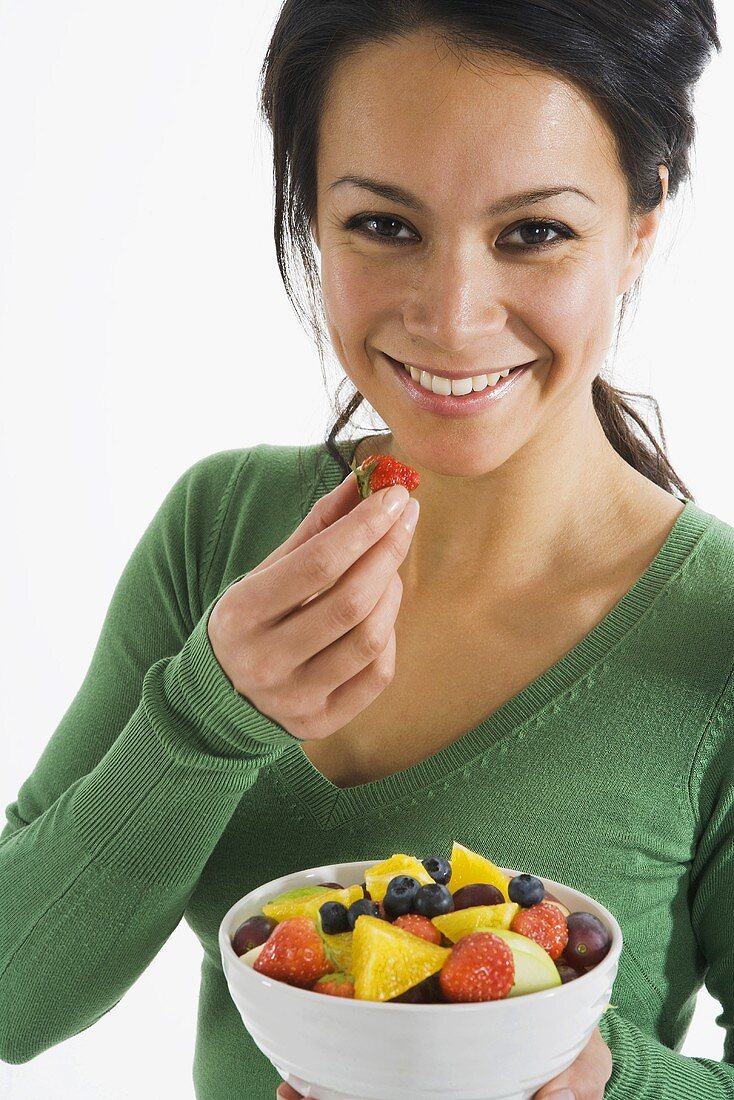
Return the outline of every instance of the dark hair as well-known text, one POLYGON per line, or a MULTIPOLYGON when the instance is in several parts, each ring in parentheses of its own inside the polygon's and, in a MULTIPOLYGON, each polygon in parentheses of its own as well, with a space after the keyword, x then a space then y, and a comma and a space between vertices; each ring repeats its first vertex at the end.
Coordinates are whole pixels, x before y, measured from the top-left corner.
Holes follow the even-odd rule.
MULTIPOLYGON (((317 319, 323 304, 310 227, 317 210, 316 165, 321 112, 335 65, 372 43, 393 41, 429 28, 456 51, 490 50, 514 56, 572 81, 600 112, 615 137, 620 166, 627 180, 630 219, 656 209, 663 197, 658 165, 665 164, 669 173, 668 193, 672 199, 690 175, 689 157, 696 131, 692 108, 694 86, 708 64, 712 50, 722 51, 712 0, 346 0, 284 0, 261 69, 260 108, 273 136, 275 202, 274 235, 278 264, 288 296, 300 320, 310 324, 323 371, 324 334, 317 319), (300 252, 311 310, 306 314, 294 291, 285 239, 300 252)), ((659 406, 652 396, 619 391, 598 374, 591 387, 594 409, 612 446, 629 464, 660 487, 694 499, 669 462, 659 406), (624 398, 640 398, 653 403, 662 440, 662 450, 645 423, 624 398), (652 447, 634 430, 636 424, 652 447)), ((334 442, 365 398, 356 388, 344 405, 338 404, 345 377, 337 389, 336 419, 324 444, 347 475, 350 468, 334 442)), ((639 280, 623 295, 615 342, 616 357, 625 312, 639 290, 639 280)))

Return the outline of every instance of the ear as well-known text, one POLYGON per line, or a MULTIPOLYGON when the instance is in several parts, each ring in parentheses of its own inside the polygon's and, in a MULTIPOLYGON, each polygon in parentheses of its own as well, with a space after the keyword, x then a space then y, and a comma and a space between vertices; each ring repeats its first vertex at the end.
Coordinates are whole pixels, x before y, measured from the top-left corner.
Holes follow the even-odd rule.
POLYGON ((652 252, 657 235, 668 193, 669 172, 667 166, 660 164, 659 169, 659 176, 661 183, 662 196, 659 205, 651 211, 637 219, 629 240, 629 254, 621 272, 616 296, 624 294, 640 276, 652 252))
POLYGON ((310 220, 310 228, 312 237, 317 247, 320 252, 320 247, 318 229, 318 225, 316 215, 310 220))

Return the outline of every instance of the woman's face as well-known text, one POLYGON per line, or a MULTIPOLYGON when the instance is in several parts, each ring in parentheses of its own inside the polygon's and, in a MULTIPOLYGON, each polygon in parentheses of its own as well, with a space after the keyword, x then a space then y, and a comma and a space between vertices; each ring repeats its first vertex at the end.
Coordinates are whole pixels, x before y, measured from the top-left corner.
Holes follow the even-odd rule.
POLYGON ((572 439, 574 426, 591 406, 591 386, 613 338, 616 299, 636 280, 651 249, 662 207, 630 228, 626 189, 610 130, 590 103, 568 82, 500 54, 471 54, 470 67, 427 31, 397 43, 371 45, 336 69, 322 116, 317 166, 318 204, 312 231, 320 253, 324 303, 330 338, 344 370, 391 430, 402 454, 440 474, 472 476, 493 470, 553 425, 554 439, 572 439), (492 373, 536 360, 505 398, 468 417, 444 417, 422 410, 407 394, 387 356, 444 373, 492 373), (337 183, 342 176, 361 176, 411 192, 422 208, 350 183, 337 183), (555 188, 577 188, 534 202, 513 200, 516 193, 555 188), (368 215, 360 230, 353 220, 368 215))

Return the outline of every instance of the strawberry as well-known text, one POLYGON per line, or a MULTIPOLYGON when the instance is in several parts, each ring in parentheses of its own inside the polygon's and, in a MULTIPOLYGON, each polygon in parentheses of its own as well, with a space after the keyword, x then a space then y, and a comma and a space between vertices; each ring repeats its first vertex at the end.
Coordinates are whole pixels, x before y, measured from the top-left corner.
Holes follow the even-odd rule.
POLYGON ((393 925, 401 928, 432 943, 440 945, 442 940, 442 934, 429 918, 423 915, 412 913, 408 913, 399 916, 393 921, 393 925))
POLYGON ((397 485, 403 485, 410 492, 419 486, 419 474, 411 467, 388 455, 377 455, 373 454, 364 459, 360 465, 356 466, 353 458, 350 466, 356 477, 360 495, 363 499, 375 492, 388 486, 397 485))
POLYGON ((506 998, 515 983, 515 967, 512 952, 506 941, 488 931, 480 931, 465 935, 455 944, 439 973, 439 983, 446 1000, 450 1002, 480 1002, 506 998))
POLYGON ((337 972, 335 973, 330 973, 319 979, 312 987, 312 991, 334 996, 349 998, 354 998, 355 994, 353 978, 351 974, 347 974, 343 972, 337 972))
POLYGON ((541 902, 529 907, 521 909, 516 915, 510 925, 510 930, 528 937, 540 945, 554 961, 562 954, 568 942, 568 928, 565 915, 552 903, 541 902))
POLYGON ((320 978, 334 971, 334 961, 324 943, 313 920, 306 917, 294 917, 279 922, 268 938, 253 965, 255 970, 272 978, 303 988, 309 988, 320 978))

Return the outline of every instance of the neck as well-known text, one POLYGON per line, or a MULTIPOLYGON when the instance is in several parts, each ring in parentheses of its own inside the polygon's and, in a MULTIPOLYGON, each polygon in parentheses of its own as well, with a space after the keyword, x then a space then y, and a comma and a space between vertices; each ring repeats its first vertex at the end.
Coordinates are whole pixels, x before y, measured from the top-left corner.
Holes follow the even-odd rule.
MULTIPOLYGON (((488 587, 516 590, 553 577, 555 573, 598 566, 605 547, 627 529, 626 520, 632 518, 634 495, 640 492, 640 476, 613 450, 592 407, 571 422, 555 423, 542 439, 535 437, 494 470, 471 477, 435 472, 429 442, 420 448, 426 464, 388 435, 379 438, 379 453, 389 454, 419 471, 420 484, 413 494, 421 504, 420 518, 407 555, 399 570, 405 589, 467 592, 471 586, 488 587)), ((359 450, 358 461, 376 452, 373 436, 359 450)), ((461 463, 462 456, 455 456, 448 462, 461 463)))

